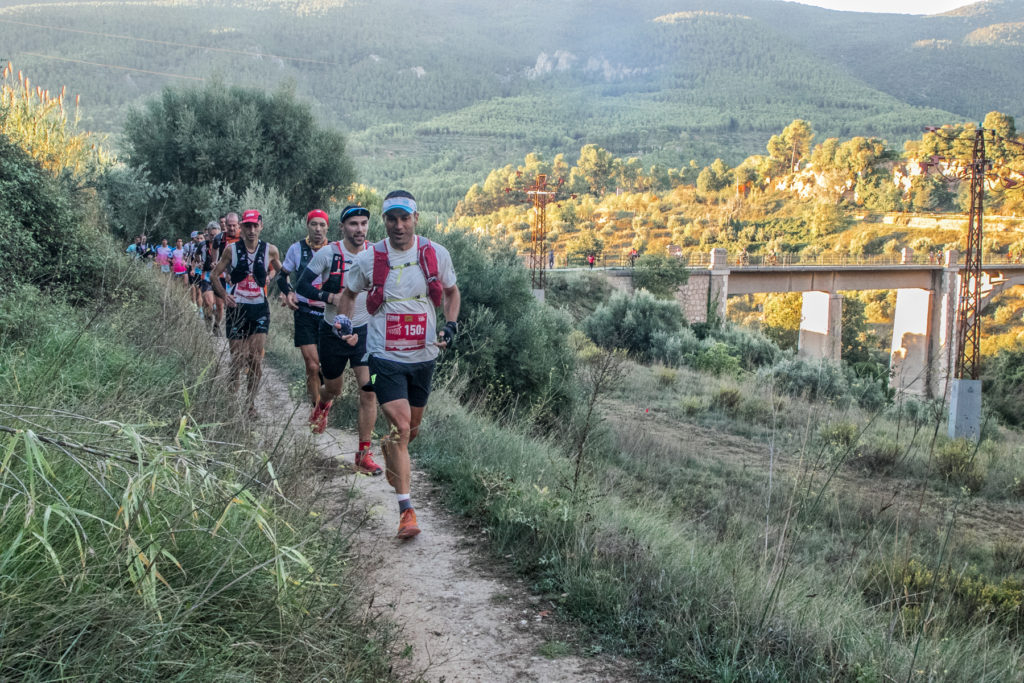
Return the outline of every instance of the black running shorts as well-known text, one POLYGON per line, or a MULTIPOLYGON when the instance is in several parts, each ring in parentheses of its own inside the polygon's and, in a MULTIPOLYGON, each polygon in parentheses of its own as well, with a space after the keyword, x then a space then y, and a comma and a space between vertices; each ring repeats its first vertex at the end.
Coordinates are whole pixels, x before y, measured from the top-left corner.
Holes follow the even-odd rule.
POLYGON ((244 340, 256 334, 267 334, 269 330, 269 305, 265 302, 261 304, 239 304, 234 307, 226 307, 225 320, 226 337, 230 340, 244 340))
POLYGON ((347 365, 353 368, 368 365, 364 359, 366 352, 366 341, 367 325, 356 327, 354 331, 358 336, 358 341, 353 347, 335 335, 326 321, 322 321, 320 326, 318 351, 322 375, 328 380, 332 380, 341 376, 347 365))
POLYGON ((295 319, 295 348, 302 346, 316 346, 319 340, 320 334, 320 321, 324 319, 324 313, 313 313, 308 306, 299 305, 299 310, 292 312, 295 319))
POLYGON ((431 389, 432 376, 436 361, 431 361, 416 363, 401 363, 370 356, 369 361, 370 381, 377 398, 378 403, 382 405, 394 400, 407 399, 411 407, 422 407, 426 406, 431 389))

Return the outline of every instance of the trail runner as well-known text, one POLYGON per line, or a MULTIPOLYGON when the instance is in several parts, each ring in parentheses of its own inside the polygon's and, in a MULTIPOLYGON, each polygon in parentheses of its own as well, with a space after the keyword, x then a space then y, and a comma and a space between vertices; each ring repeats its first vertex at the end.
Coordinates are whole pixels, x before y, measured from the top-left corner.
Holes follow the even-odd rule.
MULTIPOLYGON (((393 431, 382 442, 388 481, 395 489, 400 513, 398 539, 409 539, 420 533, 410 495, 410 467, 409 444, 417 436, 431 388, 431 379, 439 350, 451 346, 457 333, 461 299, 449 253, 445 248, 415 234, 419 216, 415 199, 409 192, 398 190, 386 195, 382 208, 387 238, 357 256, 341 294, 328 294, 328 303, 337 303, 341 314, 351 316, 355 311, 359 293, 367 292, 366 304, 370 319, 366 340, 371 386, 393 431), (435 308, 442 304, 446 324, 438 334, 435 308)), ((356 335, 350 335, 345 341, 356 344, 356 335)))
POLYGON ((239 373, 243 367, 247 367, 247 407, 250 417, 256 417, 255 396, 262 374, 262 365, 269 324, 269 306, 266 293, 266 285, 273 271, 280 271, 281 265, 278 248, 259 239, 263 226, 261 214, 255 210, 246 210, 241 219, 241 239, 225 247, 212 273, 211 282, 215 292, 225 301, 227 312, 225 319, 226 331, 232 359, 230 379, 233 390, 237 390, 239 373), (220 275, 227 274, 228 290, 223 285, 220 275))
MULTIPOLYGON (((281 305, 292 309, 294 319, 294 346, 299 349, 305 365, 307 395, 314 407, 319 403, 321 381, 318 342, 319 329, 324 317, 324 303, 316 299, 312 300, 294 291, 290 278, 297 281, 315 254, 327 244, 329 221, 327 213, 317 208, 309 212, 306 218, 307 236, 291 245, 287 250, 278 279, 281 305)), ((320 288, 321 279, 317 277, 312 284, 316 289, 320 288)))
MULTIPOLYGON (((311 427, 315 433, 322 433, 326 427, 333 401, 342 392, 344 371, 347 364, 351 369, 358 389, 370 383, 370 372, 367 366, 366 353, 367 325, 369 321, 364 294, 356 297, 352 309, 346 314, 352 329, 350 338, 344 341, 334 323, 340 293, 358 255, 370 248, 366 240, 370 210, 363 207, 349 205, 341 213, 342 240, 334 242, 316 253, 301 274, 298 284, 298 293, 314 300, 318 299, 326 304, 318 335, 321 371, 324 378, 324 385, 310 418, 311 427)), ((373 460, 371 449, 372 432, 377 413, 377 402, 373 391, 357 391, 359 404, 357 426, 359 443, 354 462, 358 470, 375 476, 383 473, 383 468, 373 460)))

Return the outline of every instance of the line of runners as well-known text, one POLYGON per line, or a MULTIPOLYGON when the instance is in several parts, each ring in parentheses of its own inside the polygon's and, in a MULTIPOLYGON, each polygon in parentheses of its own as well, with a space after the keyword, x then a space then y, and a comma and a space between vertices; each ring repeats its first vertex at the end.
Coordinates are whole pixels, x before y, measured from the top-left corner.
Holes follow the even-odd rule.
POLYGON ((312 408, 309 423, 317 435, 325 430, 334 399, 341 394, 345 368, 350 367, 359 390, 357 470, 372 475, 384 474, 395 492, 401 517, 397 537, 407 540, 420 533, 411 497, 409 443, 417 436, 429 395, 438 352, 452 345, 457 334, 461 299, 450 255, 443 246, 416 234, 419 216, 414 196, 400 189, 385 196, 382 211, 387 237, 374 245, 366 241, 370 212, 362 206, 347 206, 340 215, 341 240, 329 241, 330 219, 326 212, 316 208, 306 215, 307 236, 291 245, 282 259, 276 247, 261 240, 263 217, 255 210, 229 214, 209 224, 203 233, 192 232, 192 243, 167 250, 166 240, 154 251, 139 237, 127 250, 138 258, 152 256, 161 269, 190 286, 193 299, 214 335, 219 335, 222 318, 231 353, 230 384, 237 391, 242 369, 247 369, 247 409, 254 415, 270 318, 267 284, 275 276, 281 305, 294 312, 294 342, 305 363, 306 389, 312 408), (373 461, 371 441, 378 404, 392 430, 381 442, 384 468, 373 461), (438 329, 436 307, 442 307, 445 325, 438 329))

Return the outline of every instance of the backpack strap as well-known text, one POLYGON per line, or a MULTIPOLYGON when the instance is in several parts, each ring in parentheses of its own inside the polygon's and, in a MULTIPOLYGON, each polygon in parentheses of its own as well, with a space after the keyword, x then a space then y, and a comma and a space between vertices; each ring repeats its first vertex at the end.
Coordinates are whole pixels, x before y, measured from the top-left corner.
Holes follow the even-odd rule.
POLYGON ((438 265, 436 251, 429 239, 422 237, 417 237, 421 242, 418 247, 418 261, 423 272, 427 285, 429 298, 435 307, 442 305, 443 287, 438 276, 438 265))
POLYGON ((332 244, 328 244, 327 248, 334 247, 332 254, 330 269, 328 277, 322 280, 321 290, 330 293, 341 293, 344 280, 345 267, 344 254, 341 241, 337 241, 332 244))
POLYGON ((373 246, 374 254, 371 288, 368 292, 366 302, 367 310, 370 315, 374 315, 384 302, 384 286, 391 269, 388 253, 386 238, 373 246))

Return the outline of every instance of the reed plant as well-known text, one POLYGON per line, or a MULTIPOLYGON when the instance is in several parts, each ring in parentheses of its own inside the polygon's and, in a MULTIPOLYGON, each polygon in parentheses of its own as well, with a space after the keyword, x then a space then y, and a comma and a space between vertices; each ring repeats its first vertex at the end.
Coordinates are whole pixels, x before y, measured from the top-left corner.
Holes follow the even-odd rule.
POLYGON ((348 543, 360 517, 355 510, 330 510, 310 492, 311 444, 285 430, 290 415, 280 416, 280 427, 254 431, 238 408, 243 403, 229 393, 225 362, 181 289, 141 266, 101 247, 96 254, 96 276, 119 295, 73 306, 24 284, 0 295, 0 594, 0 678, 15 680, 388 680, 392 630, 367 612, 367 602, 350 569, 358 560, 348 543))

